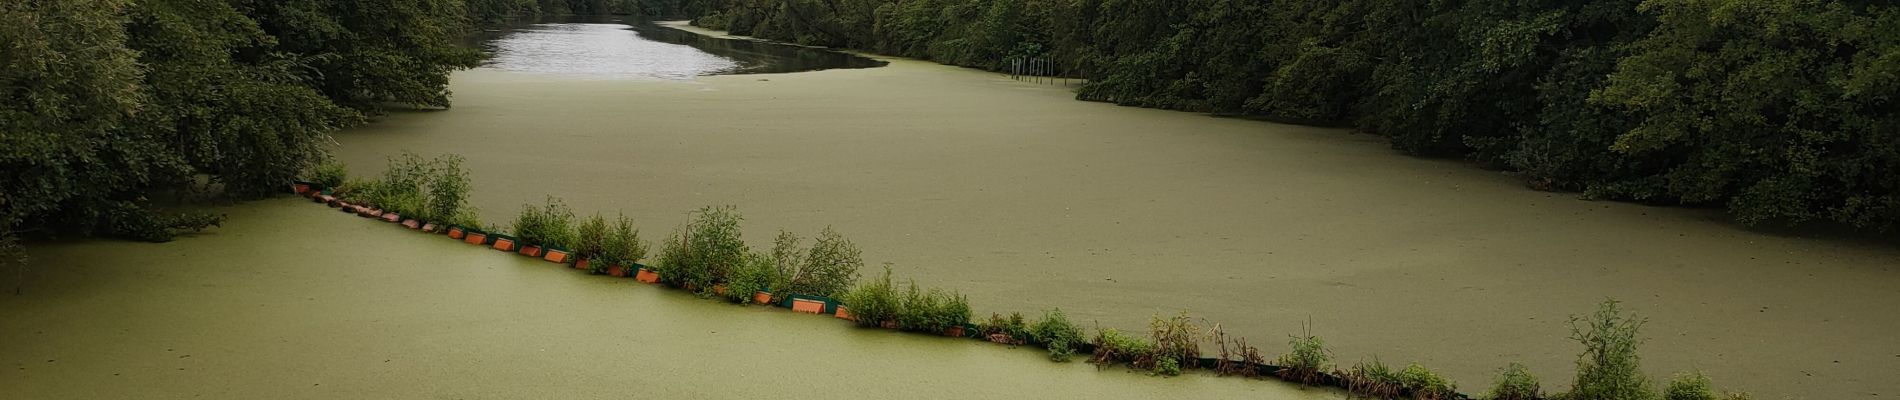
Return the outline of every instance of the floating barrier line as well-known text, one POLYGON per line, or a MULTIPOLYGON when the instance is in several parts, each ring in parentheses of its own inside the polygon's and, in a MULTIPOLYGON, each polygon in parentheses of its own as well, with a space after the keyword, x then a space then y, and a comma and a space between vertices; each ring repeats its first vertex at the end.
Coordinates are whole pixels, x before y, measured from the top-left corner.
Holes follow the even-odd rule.
MULTIPOLYGON (((442 227, 434 222, 401 217, 396 214, 367 205, 352 204, 337 198, 329 188, 321 188, 312 182, 295 181, 291 189, 293 193, 323 204, 365 217, 395 223, 414 229, 409 222, 416 222, 422 225, 420 231, 443 235, 469 243, 565 265, 573 265, 578 270, 587 265, 586 260, 574 261, 571 250, 530 244, 518 245, 516 237, 497 232, 485 232, 478 229, 449 224, 446 229, 429 229, 442 227)), ((788 309, 793 312, 829 316, 849 321, 855 321, 848 308, 835 299, 821 296, 798 294, 778 296, 766 291, 759 291, 752 297, 753 302, 788 309)), ((1281 372, 1290 368, 1277 365, 1198 356, 1195 367, 1218 372, 1223 364, 1238 365, 1258 371, 1257 378, 1277 378, 1281 381, 1298 385, 1306 384, 1281 376, 1281 372)), ((1334 387, 1351 392, 1343 371, 1320 371, 1312 386, 1334 387)), ((648 266, 635 262, 633 266, 634 274, 606 274, 615 277, 631 277, 639 283, 660 284, 660 275, 648 266)), ((989 338, 981 335, 977 326, 967 322, 944 331, 941 335, 992 342, 989 338)), ((1094 354, 1094 344, 1086 343, 1072 344, 1077 354, 1094 354)), ((1471 396, 1456 392, 1452 400, 1475 400, 1471 396)), ((896 330, 896 325, 886 320, 879 328, 896 330)), ((1025 347, 1042 347, 1038 344, 1024 344, 1025 347)), ((723 284, 714 287, 723 294, 723 284)))

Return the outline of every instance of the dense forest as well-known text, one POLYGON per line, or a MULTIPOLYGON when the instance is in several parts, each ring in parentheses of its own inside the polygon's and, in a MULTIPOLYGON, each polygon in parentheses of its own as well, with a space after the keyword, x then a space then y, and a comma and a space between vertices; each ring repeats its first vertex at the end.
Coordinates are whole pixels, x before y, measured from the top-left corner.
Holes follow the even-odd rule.
POLYGON ((203 199, 259 197, 277 191, 324 156, 330 132, 360 122, 383 106, 448 107, 448 72, 476 65, 481 54, 457 45, 466 28, 464 3, 454 0, 18 0, 0 4, 0 165, 0 238, 22 233, 35 236, 98 235, 157 240, 218 223, 217 216, 164 211, 155 203, 184 204, 203 199))
POLYGON ((817 45, 851 48, 993 70, 1018 57, 1051 60, 1067 75, 1089 79, 1077 96, 1085 100, 1348 127, 1389 138, 1392 146, 1408 154, 1465 158, 1486 167, 1516 171, 1537 189, 1580 191, 1590 198, 1720 207, 1745 224, 1829 221, 1882 232, 1900 224, 1900 30, 1900 8, 1883 1, 1629 0, 1596 1, 1508 0, 701 0, 682 9, 702 13, 695 23, 740 34, 817 45))

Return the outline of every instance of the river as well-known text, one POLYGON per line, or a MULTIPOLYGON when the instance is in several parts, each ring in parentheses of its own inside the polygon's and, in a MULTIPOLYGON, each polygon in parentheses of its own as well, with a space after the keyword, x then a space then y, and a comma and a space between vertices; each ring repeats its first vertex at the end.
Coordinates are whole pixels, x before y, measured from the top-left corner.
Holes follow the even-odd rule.
MULTIPOLYGON (((481 68, 454 75, 452 111, 400 112, 338 135, 337 155, 359 174, 373 173, 397 150, 466 156, 483 216, 504 227, 521 205, 555 194, 580 211, 632 215, 650 238, 668 233, 700 205, 734 204, 745 214, 745 238, 762 246, 781 229, 811 235, 828 225, 857 241, 870 265, 891 262, 898 276, 967 293, 979 315, 1060 307, 1085 325, 1142 329, 1150 316, 1187 311, 1281 353, 1283 340, 1309 322, 1343 364, 1377 357, 1389 364, 1419 363, 1438 369, 1476 394, 1506 362, 1524 362, 1554 391, 1566 387, 1580 346, 1567 339, 1566 318, 1614 297, 1645 318, 1644 363, 1655 378, 1700 369, 1724 388, 1746 390, 1765 398, 1866 398, 1900 396, 1900 339, 1900 267, 1900 250, 1890 245, 1745 230, 1712 211, 1578 200, 1576 195, 1531 191, 1509 176, 1453 162, 1399 156, 1378 138, 1342 131, 1074 101, 1069 87, 1016 81, 990 73, 905 59, 882 59, 888 66, 781 74, 647 75, 481 68)), ((413 242, 362 232, 387 226, 313 224, 268 203, 233 207, 270 228, 227 227, 170 245, 91 243, 32 249, 45 281, 29 300, 6 300, 7 315, 43 308, 102 318, 61 329, 9 329, 8 343, 66 336, 54 350, 106 346, 159 362, 159 348, 111 320, 136 316, 118 303, 96 300, 155 275, 177 281, 194 271, 224 275, 143 290, 137 301, 185 315, 231 286, 278 292, 320 277, 320 298, 380 298, 309 308, 360 334, 313 358, 360 358, 406 345, 415 365, 449 365, 438 376, 486 389, 533 381, 561 390, 583 390, 593 368, 642 353, 662 354, 658 365, 683 368, 699 356, 721 361, 725 377, 751 376, 741 353, 788 363, 809 356, 885 379, 860 385, 799 384, 796 398, 890 392, 923 381, 925 398, 989 379, 1011 391, 1043 378, 1081 380, 1107 397, 1142 397, 1185 384, 1221 399, 1225 390, 1284 390, 1285 386, 1243 381, 1234 389, 1201 379, 1149 379, 1040 362, 1035 354, 960 343, 890 354, 875 345, 928 338, 868 335, 805 318, 691 302, 661 303, 656 292, 530 268, 498 255, 412 255, 396 247, 341 245, 340 240, 413 242), (759 330, 813 329, 830 351, 792 352, 717 340, 741 321, 757 321, 759 330), (604 332, 632 331, 667 340, 605 351, 580 344, 604 332), (517 372, 499 361, 536 355, 542 342, 557 349, 517 372), (909 367, 978 372, 940 380, 920 378, 909 367), (326 256, 351 265, 336 274, 314 263, 326 256), (244 246, 225 248, 202 244, 241 235, 244 246), (448 285, 468 296, 439 300, 437 285, 448 285), (950 352, 967 361, 923 368, 950 352), (600 316, 623 307, 641 307, 624 318, 600 316), (675 324, 678 311, 709 315, 675 324), (149 269, 142 262, 193 268, 149 269), (553 305, 601 312, 559 312, 553 305)), ((229 324, 203 317, 151 321, 147 329, 199 326, 221 338, 259 344, 222 348, 233 356, 270 349, 267 337, 295 330, 265 323, 229 324)), ((233 312, 267 313, 296 295, 227 304, 233 312)), ((320 362, 304 374, 376 375, 320 362)), ((680 379, 716 382, 690 368, 680 379)))

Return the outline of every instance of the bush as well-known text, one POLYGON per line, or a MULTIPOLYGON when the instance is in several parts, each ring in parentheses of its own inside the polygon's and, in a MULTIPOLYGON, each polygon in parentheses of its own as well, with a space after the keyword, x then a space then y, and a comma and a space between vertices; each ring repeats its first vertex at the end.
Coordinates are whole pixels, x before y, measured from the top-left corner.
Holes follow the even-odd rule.
POLYGON ((1125 334, 1112 328, 1100 330, 1093 340, 1095 351, 1088 362, 1096 364, 1098 368, 1120 363, 1126 363, 1130 365, 1149 365, 1153 359, 1154 345, 1143 338, 1125 334))
POLYGON ((1487 398, 1491 400, 1536 400, 1542 398, 1540 383, 1522 364, 1510 363, 1501 373, 1487 398))
MULTIPOLYGON (((803 265, 806 250, 801 247, 801 239, 795 234, 788 232, 782 231, 775 239, 771 254, 776 269, 775 280, 768 286, 778 294, 783 295, 789 295, 795 292, 791 283, 793 277, 799 272, 803 265)), ((834 294, 842 295, 842 291, 834 294)))
POLYGON ((610 265, 619 265, 631 268, 648 254, 647 244, 640 239, 638 230, 634 228, 631 219, 621 214, 607 235, 600 256, 600 262, 610 265))
POLYGON ((747 249, 741 237, 740 226, 742 219, 733 206, 707 206, 695 211, 695 219, 685 230, 687 234, 680 243, 684 247, 678 258, 668 259, 675 264, 668 267, 675 275, 669 278, 676 284, 690 286, 703 295, 712 293, 714 285, 728 281, 731 271, 746 261, 747 249))
POLYGON ((943 330, 936 318, 935 310, 940 307, 939 301, 941 298, 932 293, 921 290, 914 280, 909 282, 908 288, 902 298, 902 304, 898 311, 897 320, 900 329, 927 332, 943 330))
POLYGON ((769 291, 769 285, 776 280, 777 270, 771 255, 766 253, 758 252, 748 253, 744 263, 734 271, 728 285, 726 297, 734 302, 743 303, 749 302, 757 292, 769 291))
MULTIPOLYGON (((862 265, 861 250, 841 235, 828 226, 816 238, 807 256, 803 257, 803 264, 791 277, 790 288, 793 292, 823 296, 833 296, 844 291, 857 279, 859 270, 862 265)), ((792 236, 792 245, 796 246, 796 237, 792 236)))
POLYGON ((654 263, 650 268, 659 274, 662 282, 677 286, 682 285, 686 282, 683 278, 685 266, 691 262, 691 255, 687 248, 684 234, 682 230, 677 230, 665 239, 654 263))
POLYGON ((993 342, 1015 345, 1027 344, 1031 339, 1030 328, 1021 313, 1013 313, 1007 318, 994 313, 987 321, 977 323, 977 333, 993 342))
POLYGON ((1167 376, 1178 376, 1181 372, 1181 365, 1173 358, 1163 357, 1158 359, 1153 370, 1154 373, 1167 376))
POLYGON ((1457 397, 1455 384, 1439 376, 1434 372, 1414 362, 1398 374, 1401 382, 1414 398, 1422 400, 1449 400, 1457 397))
POLYGON ((1616 300, 1607 300, 1590 316, 1574 316, 1570 318, 1571 338, 1584 345, 1585 349, 1577 360, 1577 374, 1571 390, 1564 398, 1572 400, 1643 400, 1654 399, 1658 396, 1641 370, 1637 347, 1639 343, 1638 331, 1644 321, 1632 315, 1625 315, 1616 300))
POLYGON ((1074 353, 1076 345, 1083 343, 1083 333, 1081 329, 1069 321, 1059 308, 1045 313, 1043 319, 1037 322, 1031 330, 1031 337, 1035 342, 1044 346, 1050 353, 1050 360, 1058 362, 1068 362, 1074 353))
POLYGON ((1215 368, 1218 375, 1237 375, 1250 378, 1257 377, 1263 373, 1261 366, 1267 363, 1257 348, 1248 343, 1246 339, 1238 337, 1229 339, 1221 324, 1215 324, 1210 328, 1209 339, 1220 346, 1220 351, 1215 368))
MULTIPOLYGON (((1167 320, 1157 316, 1151 317, 1150 336, 1155 346, 1156 363, 1174 361, 1178 369, 1180 365, 1194 366, 1200 355, 1198 344, 1202 339, 1200 327, 1192 322, 1185 311, 1167 320)), ((1160 364, 1154 366, 1159 373, 1160 364)))
POLYGON ((1404 390, 1405 385, 1398 372, 1394 371, 1375 358, 1370 363, 1364 362, 1357 363, 1349 370, 1341 374, 1341 378, 1345 381, 1346 389, 1350 392, 1370 399, 1397 399, 1404 390))
POLYGON ((845 293, 840 300, 846 305, 858 324, 862 326, 872 327, 881 325, 884 321, 896 319, 903 306, 902 300, 898 296, 892 279, 890 267, 886 265, 880 278, 859 283, 856 287, 845 293))
POLYGON ((513 228, 515 235, 523 242, 530 245, 571 249, 575 244, 575 234, 573 226, 574 214, 559 198, 548 196, 544 206, 538 207, 528 204, 523 204, 523 209, 518 215, 513 228))
POLYGON ((346 166, 333 160, 326 160, 313 167, 312 174, 310 180, 322 189, 336 189, 343 185, 348 178, 348 174, 346 166))
POLYGON ((1310 334, 1302 337, 1298 336, 1293 337, 1288 341, 1293 351, 1280 357, 1277 361, 1283 368, 1278 372, 1282 378, 1310 385, 1319 383, 1325 371, 1330 369, 1329 361, 1330 357, 1321 339, 1310 334))
POLYGON ((433 161, 433 172, 428 180, 429 196, 425 220, 454 220, 473 217, 476 213, 473 209, 466 206, 467 198, 471 187, 467 172, 461 166, 463 159, 458 155, 450 154, 439 157, 433 161))
POLYGON ((1679 374, 1673 378, 1664 392, 1663 400, 1716 400, 1717 396, 1712 387, 1711 381, 1705 375, 1699 373, 1679 374))
MULTIPOLYGON (((605 252, 610 236, 607 220, 597 213, 585 219, 579 226, 576 231, 574 254, 577 259, 597 258, 605 252)), ((610 263, 604 262, 594 262, 589 266, 596 272, 604 271, 610 263)))

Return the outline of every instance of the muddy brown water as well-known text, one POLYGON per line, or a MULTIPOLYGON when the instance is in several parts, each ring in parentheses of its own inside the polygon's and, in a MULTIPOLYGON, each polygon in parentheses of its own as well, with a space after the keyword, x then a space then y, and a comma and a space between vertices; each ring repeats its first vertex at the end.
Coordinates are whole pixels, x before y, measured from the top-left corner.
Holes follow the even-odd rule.
MULTIPOLYGON (((359 173, 373 173, 397 150, 461 154, 470 161, 477 207, 503 227, 522 204, 556 194, 582 212, 626 213, 654 240, 688 219, 685 211, 711 204, 739 205, 749 241, 762 246, 781 228, 809 235, 829 225, 857 241, 871 265, 891 261, 898 276, 967 293, 979 315, 1060 307, 1086 325, 1140 330, 1152 315, 1189 311, 1279 353, 1287 336, 1309 322, 1344 364, 1377 357, 1389 364, 1416 362, 1439 370, 1475 394, 1508 362, 1524 362, 1555 391, 1567 386, 1579 347, 1567 339, 1566 318, 1614 297, 1645 317, 1644 365, 1658 380, 1680 371, 1703 370, 1721 386, 1772 398, 1878 398, 1900 396, 1900 312, 1900 249, 1857 242, 1764 234, 1737 228, 1716 212, 1577 200, 1573 194, 1532 192, 1510 177, 1457 163, 1399 156, 1377 138, 1342 131, 1074 101, 1070 88, 1013 81, 997 74, 892 58, 887 68, 705 77, 682 81, 617 81, 479 69, 455 74, 452 111, 393 113, 373 124, 339 134, 338 156, 359 173)), ((43 309, 100 317, 70 321, 41 316, 37 324, 70 324, 50 340, 9 324, 6 343, 58 340, 34 348, 125 347, 154 340, 122 333, 125 318, 153 325, 198 324, 215 339, 251 344, 226 349, 230 356, 283 350, 245 334, 299 331, 267 324, 222 322, 193 305, 258 314, 298 296, 260 296, 249 303, 217 304, 215 287, 188 280, 135 299, 175 313, 154 322, 116 304, 91 299, 156 276, 185 279, 185 272, 112 266, 167 254, 194 268, 225 264, 212 283, 279 292, 299 284, 386 301, 309 308, 358 333, 346 348, 309 357, 344 358, 399 347, 454 365, 441 375, 486 388, 527 381, 565 389, 586 373, 553 371, 563 360, 530 360, 535 380, 492 370, 537 353, 523 348, 483 356, 504 339, 548 343, 589 338, 590 326, 676 337, 702 335, 644 316, 619 322, 538 308, 546 295, 568 305, 600 300, 599 309, 626 307, 652 292, 528 277, 539 271, 440 257, 404 262, 349 255, 363 274, 324 274, 321 266, 289 262, 329 254, 315 248, 277 256, 306 238, 226 227, 209 235, 264 235, 209 255, 182 251, 207 237, 162 246, 99 243, 57 248, 92 265, 70 287, 29 304, 7 299, 8 314, 43 309), (447 301, 408 288, 425 274, 389 277, 399 264, 425 264, 429 272, 478 278, 429 283, 494 297, 447 301), (431 326, 390 327, 418 317, 431 326), (432 320, 439 312, 467 317, 447 322, 432 320)), ((828 363, 895 363, 859 350, 887 339, 853 336, 828 363)), ((959 368, 1048 368, 1031 354, 1004 353, 959 368), (1023 360, 990 366, 993 357, 1023 360)), ((684 366, 687 343, 734 347, 728 342, 693 336, 657 352, 684 366)), ((297 226, 327 243, 360 234, 354 227, 297 226)), ((734 311, 691 321, 699 325, 782 318, 734 311)), ((1105 391, 1135 393, 1191 380, 1141 379, 1105 391)), ((560 358, 589 366, 609 363, 574 344, 560 358)), ((883 364, 863 371, 892 379, 929 379, 883 364)), ((1064 379, 1113 380, 1125 373, 1049 372, 1064 379)), ((35 261, 50 276, 76 261, 35 261)), ((784 330, 822 322, 785 317, 784 330)), ((742 374, 741 362, 729 357, 725 373, 742 374)), ((314 375, 356 373, 310 367, 314 375)), ((980 347, 925 351, 986 352, 980 347)))
POLYGON ((551 263, 477 247, 338 212, 300 199, 276 199, 227 208, 231 218, 223 228, 168 244, 101 242, 35 246, 31 252, 40 271, 25 295, 0 294, 0 399, 155 399, 194 398, 297 399, 654 398, 658 399, 817 398, 1195 398, 1338 399, 1339 392, 1207 375, 1154 378, 1117 369, 1100 371, 1083 363, 1052 364, 1039 352, 971 341, 855 328, 847 321, 758 306, 738 306, 621 279, 588 275, 551 263))

